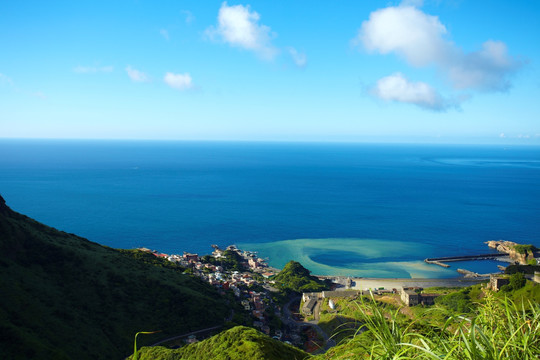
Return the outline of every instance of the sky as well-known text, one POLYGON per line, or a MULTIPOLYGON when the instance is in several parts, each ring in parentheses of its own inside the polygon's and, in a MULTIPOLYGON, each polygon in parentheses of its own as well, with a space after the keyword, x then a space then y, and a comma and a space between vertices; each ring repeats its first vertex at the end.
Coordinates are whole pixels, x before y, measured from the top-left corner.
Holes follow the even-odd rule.
POLYGON ((484 0, 326 1, 159 1, 155 0, 107 1, 0 1, 0 138, 140 139, 171 140, 322 141, 472 143, 540 144, 540 2, 484 0))

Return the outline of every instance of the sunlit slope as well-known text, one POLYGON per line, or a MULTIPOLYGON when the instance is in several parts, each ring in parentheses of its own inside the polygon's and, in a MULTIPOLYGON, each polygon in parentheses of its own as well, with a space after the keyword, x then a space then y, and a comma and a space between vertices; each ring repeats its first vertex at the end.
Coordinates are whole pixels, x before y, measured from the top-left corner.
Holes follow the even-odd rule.
POLYGON ((279 360, 283 359, 300 360, 310 356, 304 351, 271 338, 254 329, 241 326, 237 326, 212 337, 197 343, 173 350, 162 347, 148 347, 140 349, 139 356, 139 360, 169 360, 178 359, 189 360, 204 360, 208 359, 221 360, 245 359, 254 360, 279 360))

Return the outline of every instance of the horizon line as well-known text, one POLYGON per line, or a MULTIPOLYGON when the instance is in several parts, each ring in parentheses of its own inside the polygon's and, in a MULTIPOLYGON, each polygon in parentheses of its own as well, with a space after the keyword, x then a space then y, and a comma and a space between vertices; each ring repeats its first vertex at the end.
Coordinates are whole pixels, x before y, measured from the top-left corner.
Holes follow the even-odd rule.
POLYGON ((0 137, 0 141, 78 141, 101 142, 189 142, 193 143, 197 142, 216 143, 299 143, 356 144, 406 144, 429 145, 506 145, 529 146, 540 146, 540 139, 530 138, 499 138, 499 141, 494 141, 494 139, 485 137, 465 138, 460 141, 453 138, 444 138, 427 136, 416 139, 391 138, 359 139, 240 139, 219 139, 203 138, 199 139, 165 138, 89 138, 67 137, 0 137), (474 139, 481 141, 470 141, 474 139))

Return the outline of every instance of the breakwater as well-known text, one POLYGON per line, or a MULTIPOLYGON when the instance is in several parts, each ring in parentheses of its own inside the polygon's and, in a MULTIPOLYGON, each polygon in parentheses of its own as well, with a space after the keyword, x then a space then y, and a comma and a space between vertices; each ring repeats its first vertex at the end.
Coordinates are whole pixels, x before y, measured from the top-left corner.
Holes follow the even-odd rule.
POLYGON ((498 258, 508 257, 508 254, 496 253, 489 254, 470 255, 458 256, 445 257, 431 258, 427 258, 424 260, 426 263, 438 265, 447 268, 451 266, 445 263, 448 262, 468 261, 473 260, 492 260, 498 258))

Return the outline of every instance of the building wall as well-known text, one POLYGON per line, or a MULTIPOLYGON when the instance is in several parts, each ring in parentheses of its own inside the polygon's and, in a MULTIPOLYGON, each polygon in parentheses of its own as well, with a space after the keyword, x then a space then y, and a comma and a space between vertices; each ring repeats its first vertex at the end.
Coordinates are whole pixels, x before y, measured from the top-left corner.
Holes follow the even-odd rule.
POLYGON ((362 291, 323 291, 322 293, 322 297, 325 298, 348 297, 354 297, 362 294, 362 291))
POLYGON ((311 315, 315 306, 317 302, 317 298, 310 298, 307 303, 305 303, 302 309, 302 312, 306 314, 311 315))
POLYGON ((494 291, 498 291, 503 286, 509 284, 509 279, 495 276, 491 276, 490 279, 490 288, 494 291))
POLYGON ((413 306, 418 305, 420 300, 419 298, 419 294, 418 294, 413 290, 403 289, 401 293, 401 298, 404 303, 408 306, 413 306))
POLYGON ((423 305, 434 305, 435 301, 434 303, 435 298, 439 296, 439 294, 421 294, 420 296, 420 300, 423 305))

